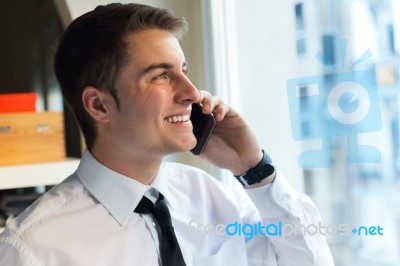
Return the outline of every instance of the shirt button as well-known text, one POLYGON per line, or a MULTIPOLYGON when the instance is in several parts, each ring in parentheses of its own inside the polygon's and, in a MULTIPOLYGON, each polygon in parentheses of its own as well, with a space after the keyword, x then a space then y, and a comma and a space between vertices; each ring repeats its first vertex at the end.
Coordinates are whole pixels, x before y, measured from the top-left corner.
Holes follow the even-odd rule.
POLYGON ((153 227, 156 227, 156 223, 153 221, 152 223, 153 227))
POLYGON ((282 196, 281 199, 283 201, 287 201, 289 197, 289 196, 290 195, 286 194, 282 196))

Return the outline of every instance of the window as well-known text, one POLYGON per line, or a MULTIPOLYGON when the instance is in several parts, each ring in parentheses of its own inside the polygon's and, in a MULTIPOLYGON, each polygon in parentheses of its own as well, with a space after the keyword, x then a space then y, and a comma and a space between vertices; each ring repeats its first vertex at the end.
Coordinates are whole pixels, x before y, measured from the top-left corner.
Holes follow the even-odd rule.
POLYGON ((304 28, 303 8, 303 3, 300 3, 295 5, 295 10, 296 26, 296 30, 303 30, 304 28))
POLYGON ((295 19, 296 39, 296 45, 297 55, 304 55, 306 52, 306 48, 305 29, 304 16, 303 7, 303 3, 299 3, 295 5, 295 19))

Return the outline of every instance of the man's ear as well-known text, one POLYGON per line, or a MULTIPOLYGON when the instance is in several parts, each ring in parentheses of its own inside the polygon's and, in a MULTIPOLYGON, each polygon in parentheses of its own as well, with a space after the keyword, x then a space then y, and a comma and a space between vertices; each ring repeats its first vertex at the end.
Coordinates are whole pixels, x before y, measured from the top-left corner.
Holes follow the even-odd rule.
POLYGON ((86 86, 82 93, 82 98, 83 104, 86 110, 90 115, 94 119, 99 122, 108 122, 110 118, 110 95, 92 86, 86 86))

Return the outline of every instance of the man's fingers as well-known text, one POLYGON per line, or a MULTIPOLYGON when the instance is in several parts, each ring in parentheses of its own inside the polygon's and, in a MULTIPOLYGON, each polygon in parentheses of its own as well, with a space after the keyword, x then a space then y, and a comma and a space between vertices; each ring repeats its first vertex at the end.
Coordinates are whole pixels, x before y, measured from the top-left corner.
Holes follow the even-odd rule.
POLYGON ((209 107, 211 101, 212 95, 208 92, 203 90, 199 90, 199 95, 200 95, 198 103, 201 103, 205 108, 208 104, 209 107))
POLYGON ((203 105, 202 112, 206 114, 213 113, 217 121, 220 121, 224 119, 225 115, 229 112, 230 108, 230 107, 221 100, 221 98, 212 95, 208 92, 203 90, 199 90, 199 96, 200 94, 199 101, 197 101, 203 105))

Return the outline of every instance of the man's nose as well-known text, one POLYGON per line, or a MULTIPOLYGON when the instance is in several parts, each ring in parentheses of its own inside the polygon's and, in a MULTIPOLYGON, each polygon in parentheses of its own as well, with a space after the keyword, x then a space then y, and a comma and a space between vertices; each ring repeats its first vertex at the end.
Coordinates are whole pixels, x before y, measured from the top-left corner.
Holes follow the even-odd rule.
POLYGON ((200 95, 198 90, 197 89, 189 79, 187 76, 183 76, 176 85, 178 87, 176 88, 177 92, 175 98, 176 102, 187 103, 191 103, 198 102, 200 99, 200 95))

